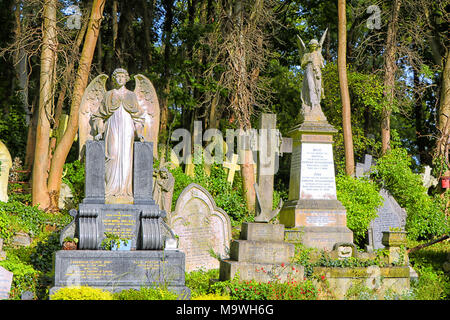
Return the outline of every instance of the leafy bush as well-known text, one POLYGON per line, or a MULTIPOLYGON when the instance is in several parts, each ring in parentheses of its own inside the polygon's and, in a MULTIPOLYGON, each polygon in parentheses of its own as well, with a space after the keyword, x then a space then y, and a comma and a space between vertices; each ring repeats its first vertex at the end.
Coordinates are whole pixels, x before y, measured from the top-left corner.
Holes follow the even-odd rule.
POLYGON ((42 241, 38 242, 36 246, 33 248, 33 252, 30 255, 30 261, 35 269, 46 273, 51 271, 53 266, 53 253, 62 248, 59 242, 59 233, 52 233, 47 238, 42 241))
POLYGON ((363 178, 359 179, 346 175, 337 175, 336 180, 337 198, 347 210, 347 227, 352 230, 355 238, 355 243, 360 244, 364 239, 370 223, 377 215, 377 209, 383 202, 376 184, 369 180, 363 178))
POLYGON ((62 288, 58 290, 50 296, 50 300, 113 300, 113 296, 110 292, 99 289, 86 286, 81 286, 79 287, 68 287, 62 288))
POLYGON ((29 291, 36 292, 39 285, 39 280, 40 272, 36 270, 31 266, 23 261, 16 255, 12 252, 8 251, 6 260, 0 261, 0 265, 9 271, 13 273, 13 276, 10 293, 10 299, 15 300, 20 300, 23 291, 29 291))
POLYGON ((191 297, 193 298, 210 294, 209 288, 211 283, 209 283, 211 279, 217 279, 219 276, 219 270, 217 269, 206 270, 200 269, 202 270, 197 270, 189 272, 186 272, 185 276, 185 280, 186 286, 191 289, 191 297))
POLYGON ((318 298, 318 290, 311 280, 306 280, 299 282, 295 281, 281 282, 277 281, 271 282, 257 282, 253 280, 249 281, 241 281, 236 277, 235 279, 217 283, 212 286, 217 292, 228 292, 231 300, 314 300, 318 298))
POLYGON ((226 295, 222 295, 216 294, 211 293, 211 294, 200 295, 195 297, 191 298, 191 300, 230 300, 230 297, 226 295))
POLYGON ((157 287, 155 288, 143 287, 139 290, 131 289, 121 291, 117 293, 114 293, 113 300, 177 300, 178 296, 177 294, 173 292, 163 288, 157 287))
POLYGON ((380 185, 387 189, 394 197, 401 207, 405 208, 407 213, 406 226, 405 228, 410 239, 424 239, 443 234, 450 230, 449 223, 440 205, 439 201, 434 201, 433 197, 429 196, 426 188, 422 185, 422 181, 420 175, 414 173, 410 168, 411 160, 405 149, 397 148, 392 150, 378 160, 375 169, 374 176, 380 185))
POLYGON ((45 212, 37 208, 37 206, 29 206, 17 201, 8 201, 7 203, 3 202, 0 202, 0 236, 6 241, 15 233, 21 231, 28 233, 35 236, 41 233, 45 225, 58 225, 62 226, 66 224, 67 220, 65 215, 57 215, 45 212))

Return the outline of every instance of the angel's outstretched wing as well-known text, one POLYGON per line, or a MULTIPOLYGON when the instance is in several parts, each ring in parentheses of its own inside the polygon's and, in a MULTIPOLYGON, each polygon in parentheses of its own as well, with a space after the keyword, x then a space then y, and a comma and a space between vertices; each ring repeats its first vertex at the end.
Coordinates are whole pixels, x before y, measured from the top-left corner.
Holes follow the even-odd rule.
POLYGON ((140 106, 144 109, 145 113, 145 121, 143 133, 144 139, 146 141, 153 142, 153 154, 155 158, 158 156, 157 150, 158 136, 159 131, 160 109, 157 95, 154 86, 148 78, 141 74, 134 75, 136 85, 134 91, 138 99, 140 106))
POLYGON ((92 140, 95 134, 93 131, 93 124, 91 120, 92 114, 97 111, 106 92, 106 81, 109 77, 105 74, 101 74, 94 78, 90 83, 85 90, 81 102, 79 110, 79 156, 81 159, 84 152, 84 147, 87 140, 92 140))
POLYGON ((306 47, 303 41, 300 37, 300 36, 297 35, 297 43, 299 50, 299 52, 300 56, 304 56, 303 55, 306 51, 306 47))
POLYGON ((324 31, 324 32, 319 43, 320 48, 322 48, 324 41, 325 40, 328 28, 324 31))

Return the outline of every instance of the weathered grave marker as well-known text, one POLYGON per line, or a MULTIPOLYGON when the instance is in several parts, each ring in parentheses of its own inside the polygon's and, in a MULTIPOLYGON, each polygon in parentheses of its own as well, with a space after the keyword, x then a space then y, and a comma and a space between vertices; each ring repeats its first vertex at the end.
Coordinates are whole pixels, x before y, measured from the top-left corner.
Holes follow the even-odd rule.
POLYGON ((389 228, 404 228, 406 223, 406 213, 405 209, 401 208, 400 206, 389 192, 385 189, 381 189, 380 192, 383 198, 383 205, 378 209, 377 214, 378 215, 375 219, 371 221, 368 232, 369 234, 369 248, 378 249, 384 248, 382 241, 383 231, 389 231, 389 228))
POLYGON ((202 268, 207 269, 205 270, 219 268, 219 261, 215 258, 211 256, 211 250, 222 257, 226 256, 227 248, 231 239, 231 223, 227 214, 221 209, 217 207, 214 200, 207 190, 197 184, 193 183, 184 188, 177 201, 175 209, 168 217, 168 224, 179 238, 179 249, 186 254, 186 271, 190 271, 202 268))

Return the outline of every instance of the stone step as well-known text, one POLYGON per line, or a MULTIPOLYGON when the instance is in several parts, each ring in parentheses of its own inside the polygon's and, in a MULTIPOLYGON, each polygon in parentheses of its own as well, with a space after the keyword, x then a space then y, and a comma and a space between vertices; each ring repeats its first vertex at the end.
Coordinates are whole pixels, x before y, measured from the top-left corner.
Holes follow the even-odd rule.
POLYGON ((283 282, 290 281, 296 281, 298 282, 303 281, 304 275, 304 267, 300 265, 288 264, 278 264, 258 263, 244 262, 228 260, 220 260, 220 272, 219 279, 220 281, 231 280, 238 274, 240 281, 247 281, 254 280, 258 282, 266 282, 279 281, 283 282))
POLYGON ((294 256, 295 246, 292 244, 280 241, 278 242, 270 241, 241 240, 232 240, 230 247, 230 260, 233 260, 241 262, 266 263, 276 263, 274 264, 288 263, 290 259, 294 256))
POLYGON ((280 224, 258 223, 244 222, 241 228, 240 239, 243 240, 269 241, 284 241, 284 225, 280 224))

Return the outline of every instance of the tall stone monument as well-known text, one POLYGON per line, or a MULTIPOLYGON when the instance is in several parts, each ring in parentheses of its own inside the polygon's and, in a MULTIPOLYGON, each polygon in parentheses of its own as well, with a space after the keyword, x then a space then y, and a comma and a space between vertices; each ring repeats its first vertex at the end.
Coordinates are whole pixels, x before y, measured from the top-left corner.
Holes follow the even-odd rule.
MULTIPOLYGON (((313 40, 309 43, 309 51, 302 56, 302 66, 305 70, 302 93, 302 111, 304 120, 301 124, 290 131, 289 135, 293 140, 288 201, 284 203, 279 220, 286 228, 286 241, 298 241, 309 247, 332 250, 335 243, 352 243, 354 234, 346 227, 346 210, 338 200, 336 195, 335 172, 333 156, 333 136, 337 131, 333 126, 329 124, 320 107, 320 100, 323 95, 322 81, 320 70, 323 65, 323 59, 320 52, 324 38, 323 35, 321 41, 313 40)), ((306 47, 299 37, 301 51, 306 51, 306 47)))

